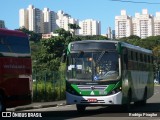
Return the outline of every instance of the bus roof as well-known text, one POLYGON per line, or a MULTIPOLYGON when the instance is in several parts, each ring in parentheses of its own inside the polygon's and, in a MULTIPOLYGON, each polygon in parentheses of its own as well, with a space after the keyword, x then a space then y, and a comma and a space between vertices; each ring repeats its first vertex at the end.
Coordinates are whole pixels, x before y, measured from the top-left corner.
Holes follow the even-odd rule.
POLYGON ((80 41, 76 41, 70 43, 72 44, 73 43, 83 43, 96 42, 103 42, 116 43, 120 43, 122 47, 125 47, 136 51, 148 53, 148 54, 152 54, 152 51, 151 50, 147 49, 137 46, 131 44, 116 40, 84 40, 80 41))
POLYGON ((26 37, 28 36, 24 33, 20 31, 16 30, 11 30, 0 28, 0 34, 13 36, 26 37))
POLYGON ((144 52, 150 54, 152 54, 152 50, 147 49, 137 46, 123 42, 121 42, 121 46, 131 49, 137 51, 144 52))
POLYGON ((84 40, 80 41, 75 41, 70 43, 83 43, 96 42, 105 42, 118 43, 120 41, 112 40, 84 40))

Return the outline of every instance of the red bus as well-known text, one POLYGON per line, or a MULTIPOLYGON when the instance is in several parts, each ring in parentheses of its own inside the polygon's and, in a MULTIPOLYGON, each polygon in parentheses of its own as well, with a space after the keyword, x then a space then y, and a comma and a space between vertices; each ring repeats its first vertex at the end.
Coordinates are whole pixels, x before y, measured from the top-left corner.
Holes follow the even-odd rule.
POLYGON ((28 104, 30 104, 32 100, 32 75, 31 56, 29 42, 28 36, 24 33, 19 31, 3 29, 0 29, 0 110, 1 112, 6 110, 6 108, 10 108, 13 107, 28 104))

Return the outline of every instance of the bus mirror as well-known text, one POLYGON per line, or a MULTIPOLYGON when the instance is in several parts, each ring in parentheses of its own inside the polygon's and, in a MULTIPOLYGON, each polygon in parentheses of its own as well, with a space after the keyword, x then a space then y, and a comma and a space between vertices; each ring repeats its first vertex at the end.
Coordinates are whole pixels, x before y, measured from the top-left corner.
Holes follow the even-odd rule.
POLYGON ((64 63, 66 62, 66 53, 63 53, 62 55, 61 62, 64 63))

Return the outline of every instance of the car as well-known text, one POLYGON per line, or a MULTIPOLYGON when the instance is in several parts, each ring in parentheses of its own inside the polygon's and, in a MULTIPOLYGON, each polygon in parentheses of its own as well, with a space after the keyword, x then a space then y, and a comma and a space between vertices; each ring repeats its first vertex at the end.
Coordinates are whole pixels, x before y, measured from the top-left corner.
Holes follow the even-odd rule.
POLYGON ((159 83, 155 78, 154 83, 155 84, 159 84, 159 83))

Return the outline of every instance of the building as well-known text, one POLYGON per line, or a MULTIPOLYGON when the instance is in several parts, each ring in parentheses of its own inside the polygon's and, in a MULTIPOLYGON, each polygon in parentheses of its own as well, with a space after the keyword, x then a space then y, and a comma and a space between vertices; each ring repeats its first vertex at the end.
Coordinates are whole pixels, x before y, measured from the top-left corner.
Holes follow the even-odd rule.
POLYGON ((55 12, 54 11, 50 11, 49 8, 44 8, 43 13, 43 33, 48 33, 52 32, 56 30, 56 19, 57 17, 55 12))
POLYGON ((150 14, 149 14, 147 9, 142 9, 142 13, 135 13, 135 16, 133 18, 128 16, 125 11, 126 10, 122 10, 120 16, 115 16, 115 30, 116 38, 129 37, 127 36, 133 35, 140 36, 138 37, 145 38, 151 36, 155 36, 160 35, 160 12, 156 12, 156 15, 154 16, 150 14))
POLYGON ((79 20, 77 19, 72 18, 71 15, 68 14, 63 12, 64 11, 60 10, 56 13, 55 12, 50 10, 49 8, 45 8, 42 10, 39 9, 34 7, 33 5, 29 5, 27 9, 20 9, 19 12, 19 23, 20 27, 24 27, 31 31, 38 33, 50 34, 50 33, 55 31, 57 29, 62 28, 66 30, 66 31, 70 31, 75 33, 77 35, 100 35, 101 33, 101 25, 100 21, 98 21, 90 19, 84 20, 79 22, 79 20), (74 31, 72 31, 74 30, 69 28, 68 24, 76 24, 80 26, 82 28, 74 31))
POLYGON ((115 29, 116 33, 115 34, 116 38, 128 37, 129 36, 132 34, 131 27, 131 17, 127 15, 125 10, 121 10, 121 15, 120 16, 116 16, 115 19, 115 29))
POLYGON ((20 15, 19 19, 19 23, 20 27, 26 27, 24 28, 29 29, 29 25, 28 21, 29 23, 28 18, 28 11, 25 9, 20 9, 19 12, 19 17, 20 15))
POLYGON ((135 16, 132 20, 132 31, 133 29, 132 35, 136 35, 142 38, 145 38, 149 36, 153 36, 154 35, 153 32, 153 16, 152 16, 148 14, 148 10, 147 9, 143 9, 142 12, 142 14, 138 13, 135 13, 135 16))
MULTIPOLYGON (((74 32, 69 28, 68 24, 78 24, 78 20, 71 17, 71 15, 65 13, 61 10, 60 9, 57 13, 57 21, 56 19, 57 28, 62 28, 66 30, 67 31, 69 31, 74 32)), ((75 34, 78 34, 78 31, 75 31, 75 34)))
POLYGON ((115 38, 115 30, 112 30, 111 27, 108 27, 107 30, 107 34, 106 35, 108 39, 114 40, 115 38))
POLYGON ((154 18, 154 26, 153 24, 154 30, 154 36, 160 35, 160 12, 156 12, 156 16, 154 18))
POLYGON ((33 5, 28 5, 30 6, 26 9, 20 9, 19 12, 19 21, 20 27, 24 27, 31 31, 33 31, 37 33, 42 33, 44 31, 43 28, 43 18, 42 20, 43 15, 41 10, 37 8, 36 7, 35 9, 33 5))
POLYGON ((112 34, 111 27, 108 27, 107 31, 107 35, 108 39, 112 39, 112 34))
POLYGON ((80 20, 79 25, 81 29, 79 29, 79 35, 101 35, 101 29, 100 31, 101 27, 101 23, 102 22, 91 19, 87 19, 82 21, 81 22, 80 20))
POLYGON ((5 22, 2 20, 0 20, 0 28, 5 28, 5 22))
POLYGON ((51 32, 51 25, 50 16, 50 12, 49 8, 44 8, 43 13, 43 21, 44 27, 43 31, 44 29, 43 33, 47 33, 51 32))
POLYGON ((53 32, 45 34, 42 34, 42 39, 48 39, 54 36, 58 36, 58 34, 53 32))

